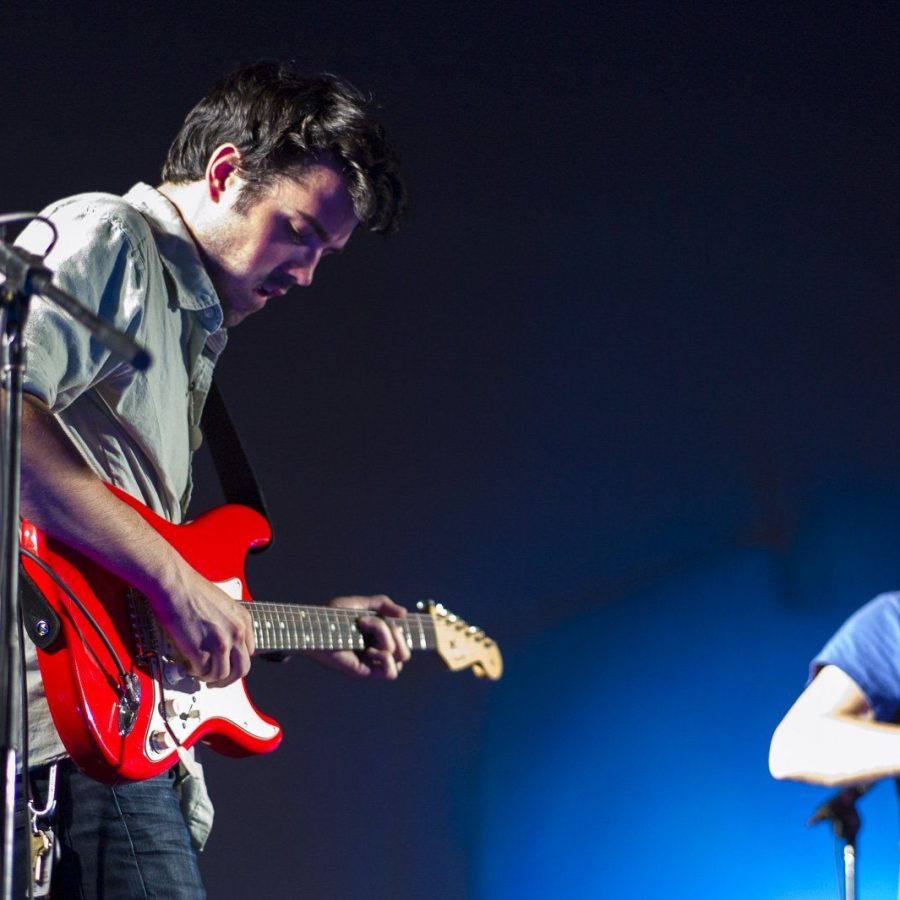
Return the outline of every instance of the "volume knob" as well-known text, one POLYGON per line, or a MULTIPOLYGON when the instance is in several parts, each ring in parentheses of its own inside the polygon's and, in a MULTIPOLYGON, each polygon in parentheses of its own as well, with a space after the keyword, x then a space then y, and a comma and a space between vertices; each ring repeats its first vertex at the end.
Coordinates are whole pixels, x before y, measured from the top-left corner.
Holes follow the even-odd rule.
POLYGON ((164 730, 159 730, 151 733, 149 741, 152 749, 157 752, 160 752, 171 749, 174 745, 174 741, 168 731, 164 730))
POLYGON ((180 697, 175 697, 166 700, 164 706, 166 717, 171 718, 180 717, 188 713, 189 707, 184 698, 180 697))

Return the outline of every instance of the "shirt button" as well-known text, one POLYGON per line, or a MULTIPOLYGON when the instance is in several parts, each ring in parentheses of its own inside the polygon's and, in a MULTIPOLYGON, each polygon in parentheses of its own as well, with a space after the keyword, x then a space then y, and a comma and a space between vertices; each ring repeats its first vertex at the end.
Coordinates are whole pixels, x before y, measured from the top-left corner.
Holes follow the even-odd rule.
POLYGON ((195 452, 202 445, 203 437, 202 429, 195 425, 190 426, 190 448, 191 452, 195 452))

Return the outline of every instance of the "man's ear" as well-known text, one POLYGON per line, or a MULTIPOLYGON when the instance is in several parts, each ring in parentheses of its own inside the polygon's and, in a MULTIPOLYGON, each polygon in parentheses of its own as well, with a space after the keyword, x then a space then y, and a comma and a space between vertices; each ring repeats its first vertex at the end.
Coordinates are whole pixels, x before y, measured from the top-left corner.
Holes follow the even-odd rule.
POLYGON ((230 188, 236 187, 235 181, 238 176, 241 154, 235 145, 228 143, 220 146, 214 150, 210 157, 205 174, 205 181, 210 198, 215 202, 219 202, 222 198, 222 194, 230 188))

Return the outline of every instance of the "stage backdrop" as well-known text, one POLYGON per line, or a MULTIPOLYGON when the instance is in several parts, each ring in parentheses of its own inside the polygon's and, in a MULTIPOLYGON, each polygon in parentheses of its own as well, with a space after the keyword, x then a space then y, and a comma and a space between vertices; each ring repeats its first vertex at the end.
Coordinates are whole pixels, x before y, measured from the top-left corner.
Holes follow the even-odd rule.
MULTIPOLYGON (((284 725, 284 745, 271 757, 241 761, 204 757, 219 816, 202 865, 211 898, 268 896, 381 900, 616 897, 807 898, 835 895, 834 853, 827 829, 803 824, 828 791, 772 782, 766 770, 767 739, 805 680, 808 660, 850 611, 880 590, 900 586, 900 498, 897 227, 897 6, 892 4, 550 3, 338 3, 37 4, 8 0, 0 10, 3 58, 0 212, 32 208, 80 190, 125 191, 137 179, 156 184, 162 157, 185 112, 225 68, 254 57, 295 58, 300 69, 337 71, 372 93, 405 156, 413 196, 408 228, 390 240, 359 234, 342 257, 324 262, 311 289, 289 295, 234 330, 219 375, 273 508, 276 544, 249 567, 257 598, 318 603, 340 593, 385 592, 405 603, 435 597, 498 639, 508 668, 498 685, 444 672, 434 658, 415 659, 397 684, 357 684, 302 659, 253 667, 251 695, 284 725)), ((862 801, 860 880, 864 897, 894 894, 897 831, 892 785, 881 785, 862 801)), ((221 502, 201 452, 195 510, 221 502)))

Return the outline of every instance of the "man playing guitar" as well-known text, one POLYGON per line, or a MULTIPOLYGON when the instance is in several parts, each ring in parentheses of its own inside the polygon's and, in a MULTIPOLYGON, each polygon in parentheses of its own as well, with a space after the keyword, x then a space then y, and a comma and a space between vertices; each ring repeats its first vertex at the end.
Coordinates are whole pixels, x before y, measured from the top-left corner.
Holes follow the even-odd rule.
MULTIPOLYGON (((407 198, 394 151, 356 89, 333 76, 299 77, 287 66, 258 62, 231 73, 190 112, 169 150, 158 189, 141 183, 123 197, 90 193, 58 202, 43 213, 55 223, 60 238, 46 260, 59 285, 149 349, 155 364, 145 373, 130 373, 68 319, 41 302, 35 302, 28 328, 29 361, 23 428, 22 514, 38 528, 134 586, 141 593, 182 660, 186 673, 209 685, 226 686, 246 676, 254 650, 254 631, 247 609, 198 572, 144 518, 105 486, 112 483, 171 523, 183 520, 191 490, 190 459, 199 442, 199 422, 215 363, 232 328, 295 286, 308 287, 322 258, 342 250, 358 225, 380 233, 397 229, 407 198)), ((182 780, 173 770, 145 781, 108 785, 93 781, 67 762, 59 766, 57 839, 63 849, 53 880, 53 897, 87 896, 195 898, 205 896, 194 856, 210 824, 198 778, 181 783, 192 835, 173 787, 182 780)), ((384 617, 405 617, 405 610, 385 596, 336 598, 330 606, 370 611, 358 624, 367 637, 366 648, 318 654, 328 664, 358 677, 396 678, 411 651, 384 617)), ((39 771, 65 754, 49 716, 32 650, 28 651, 31 764, 39 771)), ((46 248, 46 230, 38 222, 24 232, 19 242, 36 253, 46 248)), ((273 352, 292 352, 289 340, 273 352)))

